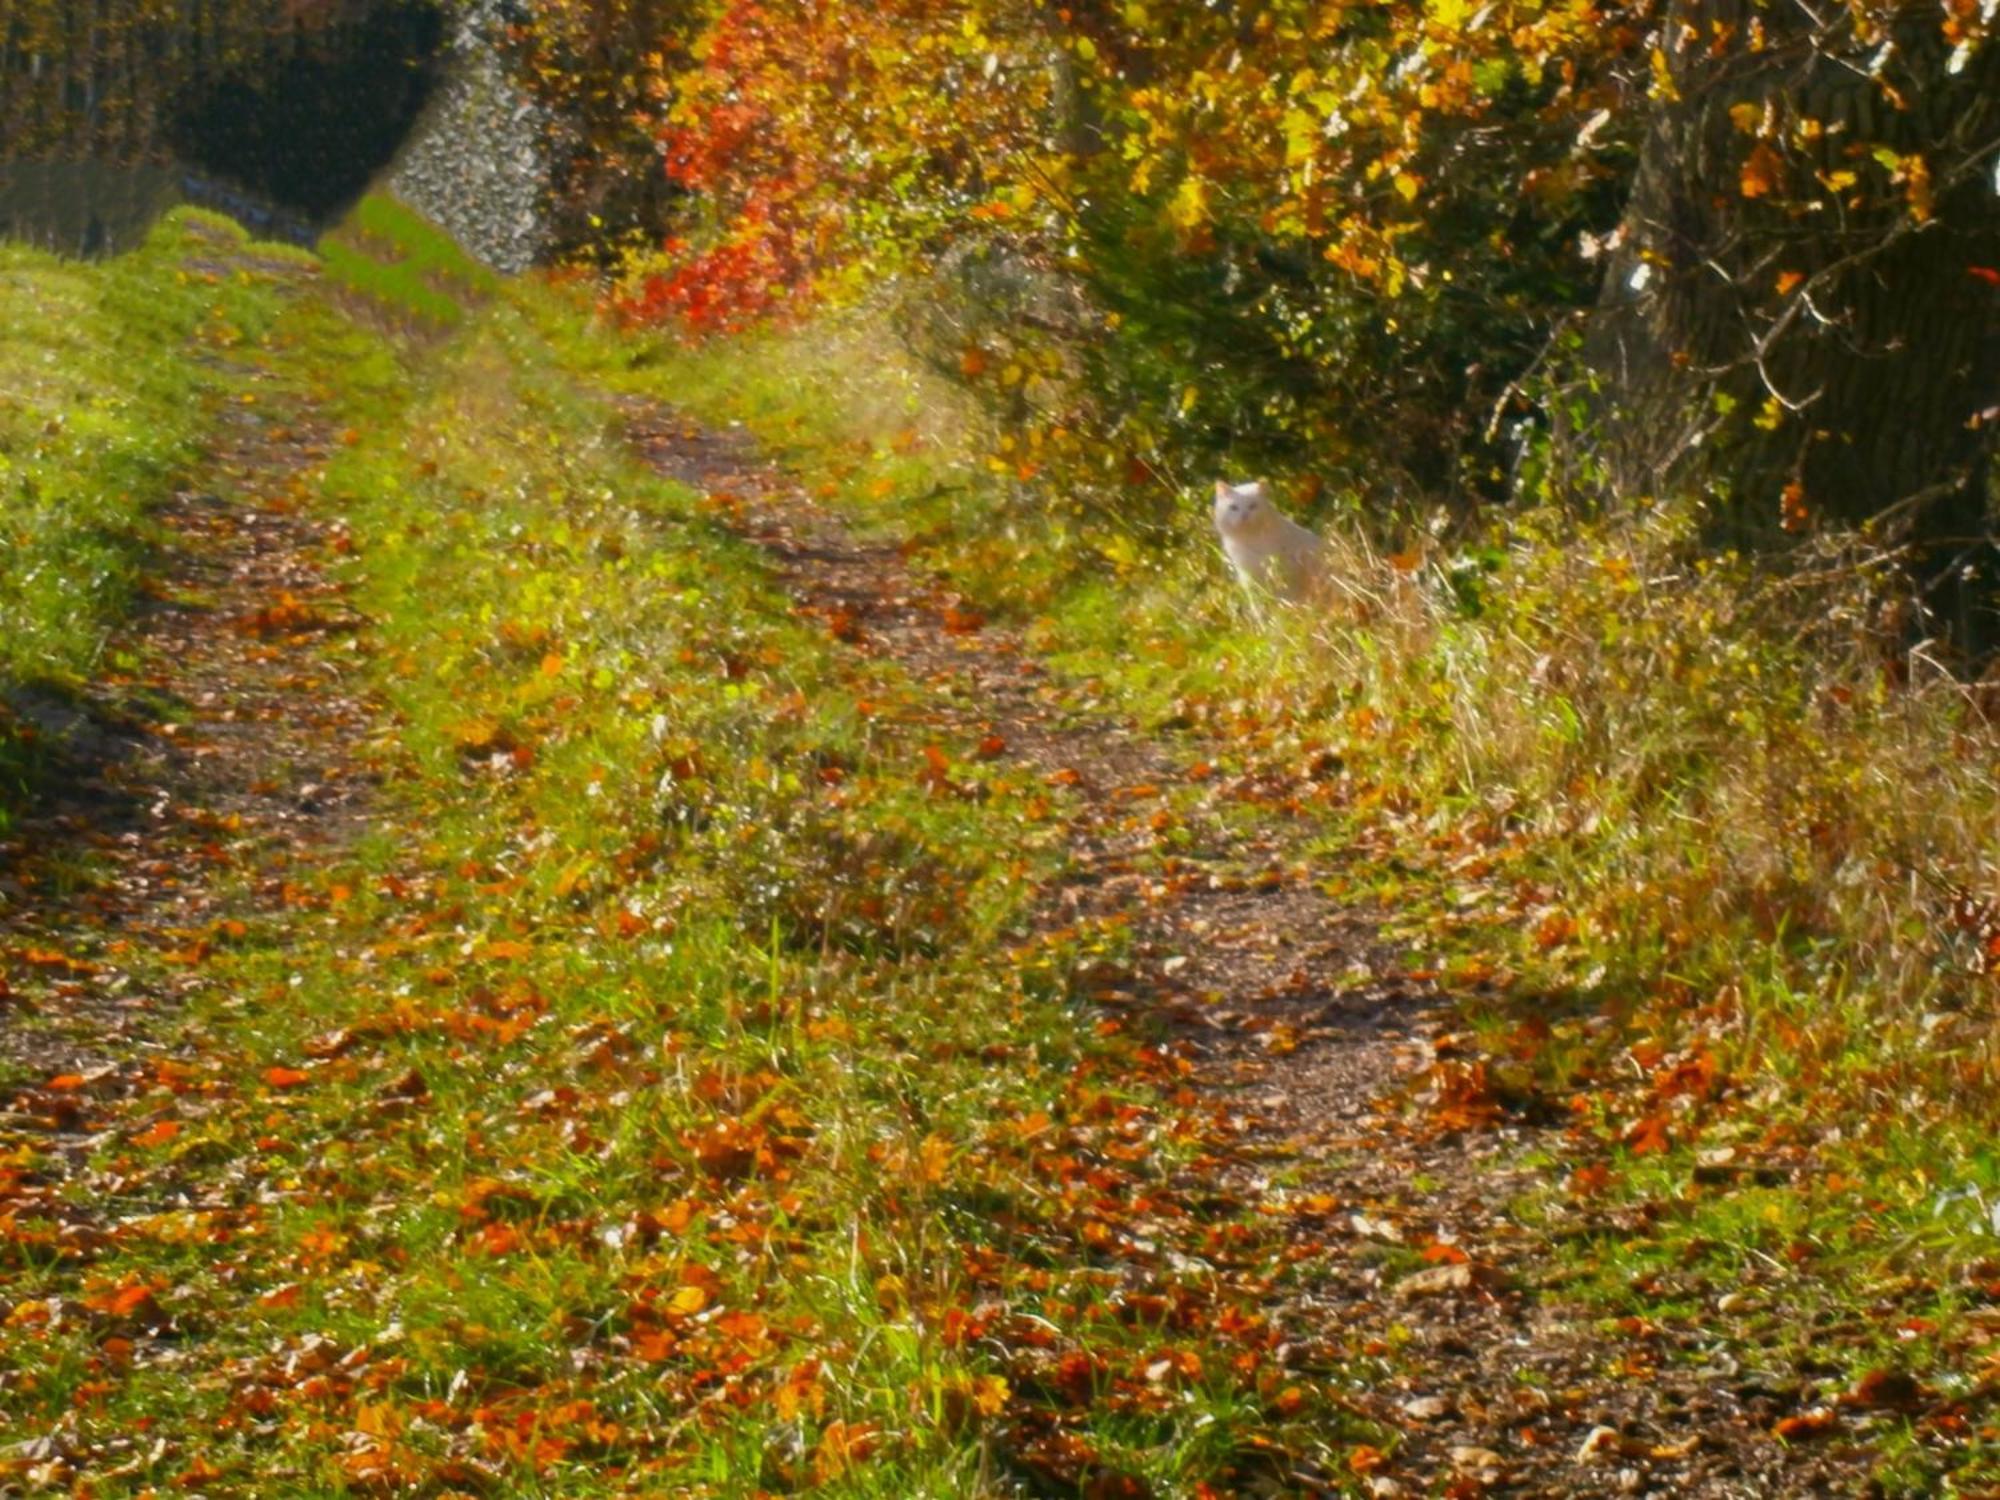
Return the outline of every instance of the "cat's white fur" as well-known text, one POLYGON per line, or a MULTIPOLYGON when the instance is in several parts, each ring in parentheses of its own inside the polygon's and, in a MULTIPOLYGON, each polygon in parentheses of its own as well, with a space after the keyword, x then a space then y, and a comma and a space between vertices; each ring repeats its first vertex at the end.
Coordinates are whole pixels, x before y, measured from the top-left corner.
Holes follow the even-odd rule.
POLYGON ((1256 604, 1267 596, 1294 603, 1306 602, 1320 595, 1326 580, 1325 545, 1318 535, 1287 518, 1271 504, 1261 480, 1236 486, 1218 480, 1215 487, 1214 522, 1228 561, 1256 604))

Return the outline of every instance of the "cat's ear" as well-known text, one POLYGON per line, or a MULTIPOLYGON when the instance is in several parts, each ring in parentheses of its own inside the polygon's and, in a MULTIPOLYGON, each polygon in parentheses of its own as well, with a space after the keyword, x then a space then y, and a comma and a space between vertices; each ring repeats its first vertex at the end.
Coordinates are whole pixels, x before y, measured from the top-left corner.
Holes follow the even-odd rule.
POLYGON ((1216 499, 1226 498, 1231 492, 1231 487, 1224 481, 1219 479, 1215 482, 1214 491, 1216 499))

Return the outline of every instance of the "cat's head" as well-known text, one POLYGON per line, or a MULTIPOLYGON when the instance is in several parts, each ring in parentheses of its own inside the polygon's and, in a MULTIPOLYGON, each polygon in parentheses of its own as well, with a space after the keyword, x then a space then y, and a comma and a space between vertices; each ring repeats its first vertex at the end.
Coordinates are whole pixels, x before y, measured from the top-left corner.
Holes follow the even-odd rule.
POLYGON ((1268 507, 1264 484, 1259 480, 1237 486, 1218 480, 1215 486, 1214 511, 1215 524, 1220 532, 1231 533, 1256 525, 1268 507))

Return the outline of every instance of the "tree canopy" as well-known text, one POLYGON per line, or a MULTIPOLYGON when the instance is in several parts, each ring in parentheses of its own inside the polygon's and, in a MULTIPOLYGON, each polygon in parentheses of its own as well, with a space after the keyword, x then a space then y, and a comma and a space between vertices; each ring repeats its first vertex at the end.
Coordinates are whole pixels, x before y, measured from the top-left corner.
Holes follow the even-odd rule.
MULTIPOLYGON (((1096 0, 1061 7, 1022 0, 901 0, 785 6, 727 0, 639 60, 666 176, 685 196, 671 233, 619 302, 627 317, 713 332, 856 295, 914 267, 967 294, 919 323, 938 362, 989 389, 1038 466, 1070 453, 1087 481, 1141 488, 1198 476, 1215 458, 1303 469, 1387 503, 1479 502, 1546 485, 1553 467, 1576 494, 1699 498, 1714 536, 1763 544, 1890 515, 1886 538, 1931 554, 1928 576, 1986 566, 1944 538, 1984 535, 2000 269, 1994 14, 1975 0, 1809 6, 1690 0, 1439 0, 1384 5, 1292 0, 1247 9, 1096 0)), ((537 7, 542 17, 631 13, 629 6, 583 0, 537 7)))

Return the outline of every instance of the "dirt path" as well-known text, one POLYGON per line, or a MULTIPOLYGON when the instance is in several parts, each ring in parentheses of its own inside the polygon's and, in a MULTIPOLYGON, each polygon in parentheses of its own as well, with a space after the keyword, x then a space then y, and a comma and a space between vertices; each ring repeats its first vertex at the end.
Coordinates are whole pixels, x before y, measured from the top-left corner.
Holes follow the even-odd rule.
POLYGON ((1336 1476, 1293 1468, 1271 1480, 1271 1491, 1551 1495, 1768 1496, 1852 1492, 1859 1470, 1768 1434, 1788 1395, 1740 1371, 1719 1340, 1652 1328, 1604 1333, 1565 1301, 1544 1249, 1505 1209, 1534 1173, 1517 1162, 1559 1122, 1509 1110, 1457 1048, 1449 997, 1401 971, 1372 916, 1335 903, 1281 843, 1244 848, 1222 819, 1231 789, 1217 786, 1189 819, 1194 842, 1173 856, 1150 855, 1149 820, 1203 760, 1201 740, 1151 737, 1113 718, 1077 714, 1016 633, 978 620, 945 581, 916 576, 893 544, 860 538, 740 435, 707 430, 669 410, 630 403, 629 435, 657 470, 710 495, 742 534, 768 550, 798 608, 858 652, 890 659, 929 691, 942 728, 1077 794, 1068 869, 1048 901, 1049 921, 1124 920, 1135 935, 1133 964, 1079 976, 1096 1005, 1165 1034, 1186 1061, 1187 1079, 1228 1139, 1183 1187, 1218 1203, 1268 1204, 1286 1226, 1279 1255, 1296 1273, 1270 1286, 1263 1309, 1298 1365, 1355 1372, 1350 1409, 1400 1436, 1378 1466, 1336 1476), (1449 1117, 1456 1090, 1473 1129, 1412 1122, 1449 1117), (1402 1106, 1427 1092, 1429 1108, 1414 1114, 1402 1106))
MULTIPOLYGON (((100 1179, 87 1163, 114 1120, 127 1121, 192 1047, 175 1030, 186 1000, 205 982, 202 957, 244 933, 244 921, 284 909, 288 869, 350 835, 369 787, 346 759, 370 713, 347 683, 354 616, 321 569, 333 531, 305 510, 312 475, 332 438, 309 405, 248 357, 217 355, 242 393, 220 410, 209 453, 197 472, 152 515, 162 537, 137 610, 104 655, 110 666, 78 699, 26 693, 12 707, 53 746, 47 793, 0 846, 0 993, 0 1065, 26 1086, 8 1089, 0 1126, 0 1157, 30 1146, 63 1169, 14 1184, 6 1207, 23 1218, 48 1218, 58 1251, 86 1249, 109 1217, 142 1211, 176 1191, 165 1175, 135 1191, 100 1179)), ((212 254, 189 260, 191 276, 254 274, 305 283, 312 273, 295 263, 263 260, 220 238, 212 254)))

